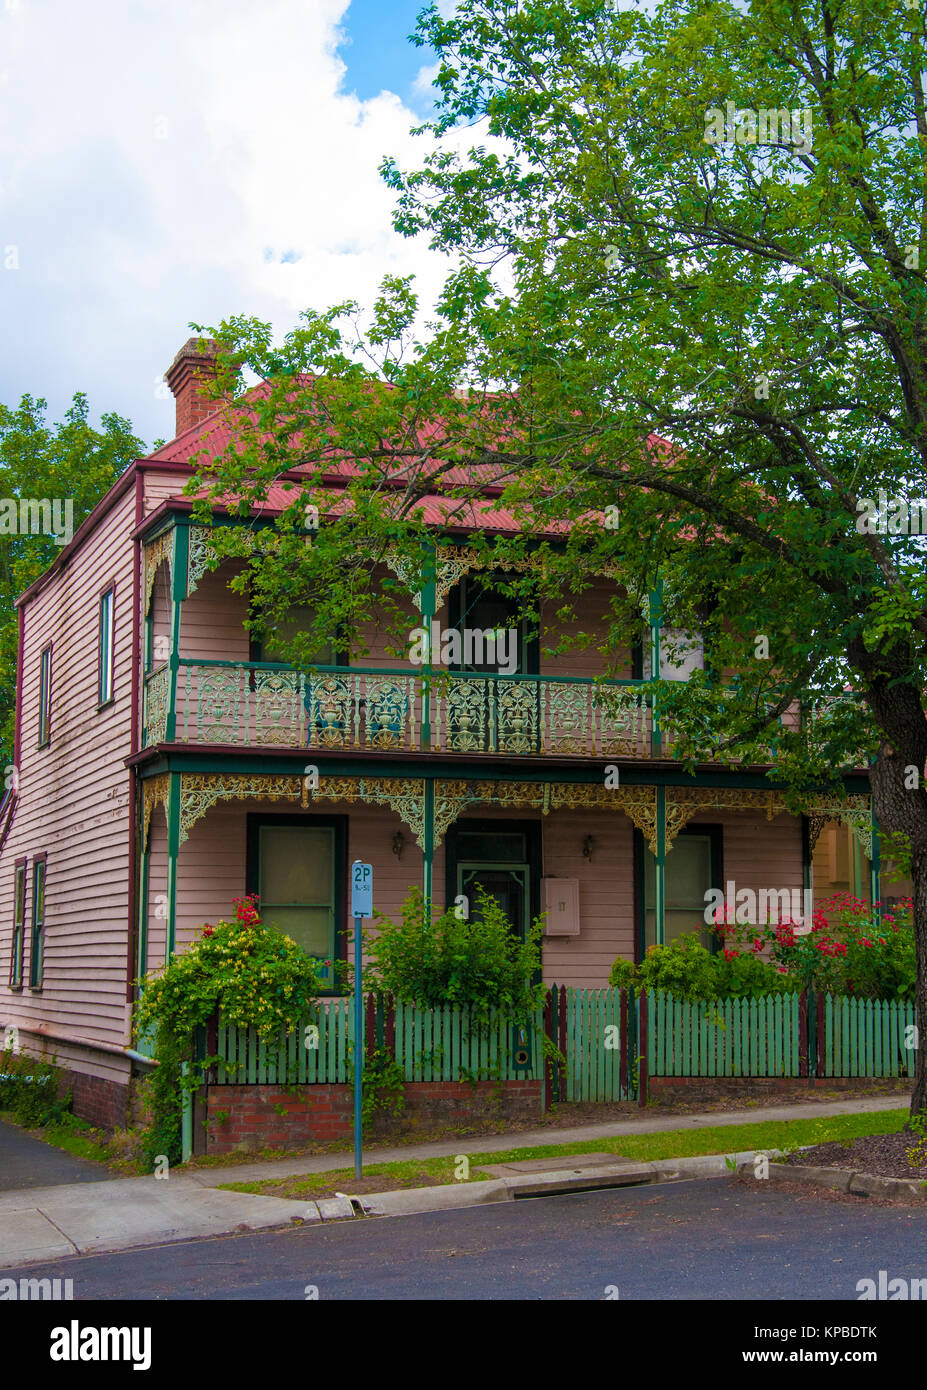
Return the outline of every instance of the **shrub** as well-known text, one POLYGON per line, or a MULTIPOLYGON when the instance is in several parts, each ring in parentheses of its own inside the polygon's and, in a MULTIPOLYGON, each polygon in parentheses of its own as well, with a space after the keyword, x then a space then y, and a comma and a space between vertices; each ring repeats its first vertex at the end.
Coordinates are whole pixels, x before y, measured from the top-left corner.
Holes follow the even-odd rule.
POLYGON ((15 1122, 27 1128, 38 1128, 48 1124, 59 1123, 70 1108, 71 1097, 69 1092, 59 1096, 61 1071, 52 1062, 8 1049, 0 1053, 0 1109, 11 1111, 15 1122))
POLYGON ((619 957, 613 964, 609 976, 609 985, 616 988, 639 988, 639 983, 637 967, 625 958, 619 957))
POLYGON ((318 963, 291 939, 266 926, 258 915, 256 894, 236 900, 235 920, 206 925, 198 941, 182 954, 174 954, 162 971, 145 976, 135 1014, 136 1035, 153 1030, 158 1065, 151 1082, 153 1117, 149 1146, 151 1160, 163 1153, 173 1163, 180 1158, 179 1126, 184 1090, 196 1088, 212 1059, 206 1057, 193 1066, 195 1030, 218 1013, 229 1026, 254 1027, 264 1041, 301 1022, 317 999, 323 984, 318 963))
POLYGON ((669 991, 676 999, 715 999, 718 994, 716 965, 713 956, 700 943, 698 933, 683 934, 667 944, 649 947, 642 962, 636 966, 620 958, 613 963, 608 982, 614 987, 669 991))
POLYGON ((610 985, 621 988, 632 987, 639 990, 668 991, 675 999, 692 1001, 728 998, 751 998, 798 989, 801 985, 791 975, 781 973, 775 965, 728 946, 722 953, 714 955, 701 945, 698 932, 679 936, 668 944, 651 946, 639 966, 620 958, 614 962, 609 977, 610 985))
POLYGON ((720 998, 761 998, 771 994, 801 991, 801 982, 793 976, 781 973, 775 965, 752 954, 740 954, 729 950, 715 958, 717 974, 718 993, 720 998))
POLYGON ((399 1000, 429 1008, 451 1003, 469 1007, 474 1022, 485 1022, 493 1010, 520 1023, 540 1004, 545 989, 540 980, 542 918, 532 923, 523 942, 514 935, 509 920, 493 897, 478 892, 479 920, 462 919, 453 908, 435 917, 419 889, 413 889, 403 904, 400 921, 395 923, 380 913, 374 913, 380 927, 379 935, 367 943, 371 965, 367 976, 373 988, 392 993, 399 1000))

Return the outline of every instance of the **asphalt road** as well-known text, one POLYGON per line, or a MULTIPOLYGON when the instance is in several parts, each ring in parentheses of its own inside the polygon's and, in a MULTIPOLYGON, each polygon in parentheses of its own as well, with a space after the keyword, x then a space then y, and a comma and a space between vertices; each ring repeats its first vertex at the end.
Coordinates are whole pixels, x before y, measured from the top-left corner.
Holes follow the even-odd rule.
POLYGON ((927 1278, 927 1211, 918 1207, 880 1207, 860 1199, 858 1204, 781 1193, 771 1186, 720 1179, 534 1199, 398 1218, 372 1218, 282 1232, 235 1236, 65 1260, 4 1273, 73 1279, 74 1300, 305 1300, 307 1296, 325 1300, 603 1300, 857 1300, 857 1282, 887 1269, 889 1277, 927 1278))
POLYGON ((29 1135, 14 1126, 0 1121, 0 1190, 9 1191, 35 1187, 44 1187, 85 1181, 92 1182, 112 1178, 113 1174, 102 1164, 80 1158, 29 1135))

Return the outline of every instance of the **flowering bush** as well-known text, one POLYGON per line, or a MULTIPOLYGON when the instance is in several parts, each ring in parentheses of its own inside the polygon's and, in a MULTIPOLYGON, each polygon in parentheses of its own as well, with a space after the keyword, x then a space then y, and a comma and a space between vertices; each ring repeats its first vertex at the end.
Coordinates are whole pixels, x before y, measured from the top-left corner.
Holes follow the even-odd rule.
POLYGON ((643 990, 665 990, 677 999, 694 1001, 736 997, 758 997, 797 988, 796 982, 765 961, 742 954, 736 947, 728 946, 716 956, 702 946, 697 932, 681 935, 668 944, 651 946, 640 964, 636 966, 622 959, 615 960, 608 981, 614 987, 632 987, 643 990))
POLYGON ((135 1014, 136 1036, 153 1029, 158 1066, 153 1079, 154 1131, 150 1142, 154 1153, 165 1153, 174 1161, 178 1155, 178 1128, 183 1086, 193 1088, 211 1059, 200 1060, 198 1076, 192 1071, 183 1079, 184 1065, 193 1063, 195 1030, 218 1012, 228 1026, 254 1027, 265 1041, 302 1021, 324 986, 319 964, 291 939, 266 926, 258 915, 256 895, 235 899, 235 920, 206 924, 198 940, 186 951, 174 954, 164 968, 145 976, 135 1014))
POLYGON ((810 933, 798 933, 792 920, 759 927, 722 918, 713 929, 724 944, 724 955, 730 959, 755 957, 766 952, 777 969, 797 981, 797 987, 872 998, 913 1000, 916 974, 911 900, 879 916, 869 904, 843 891, 824 901, 813 914, 810 933))

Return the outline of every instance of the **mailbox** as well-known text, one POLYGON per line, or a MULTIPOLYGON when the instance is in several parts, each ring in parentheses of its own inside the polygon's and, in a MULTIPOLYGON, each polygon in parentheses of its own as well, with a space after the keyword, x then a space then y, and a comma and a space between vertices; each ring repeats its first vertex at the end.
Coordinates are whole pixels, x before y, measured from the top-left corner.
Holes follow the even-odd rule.
POLYGON ((511 1054, 513 1071, 527 1071, 531 1070, 533 1050, 531 1025, 512 1025, 512 1041, 511 1054))

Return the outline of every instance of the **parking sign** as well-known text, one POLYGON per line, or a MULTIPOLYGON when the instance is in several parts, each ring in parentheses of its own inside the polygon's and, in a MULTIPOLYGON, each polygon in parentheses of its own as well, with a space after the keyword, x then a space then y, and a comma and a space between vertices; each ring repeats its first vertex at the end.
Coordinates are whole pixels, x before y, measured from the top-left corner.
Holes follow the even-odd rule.
POLYGON ((359 861, 353 861, 351 872, 351 916, 363 918, 372 916, 372 888, 373 876, 372 865, 359 861))

